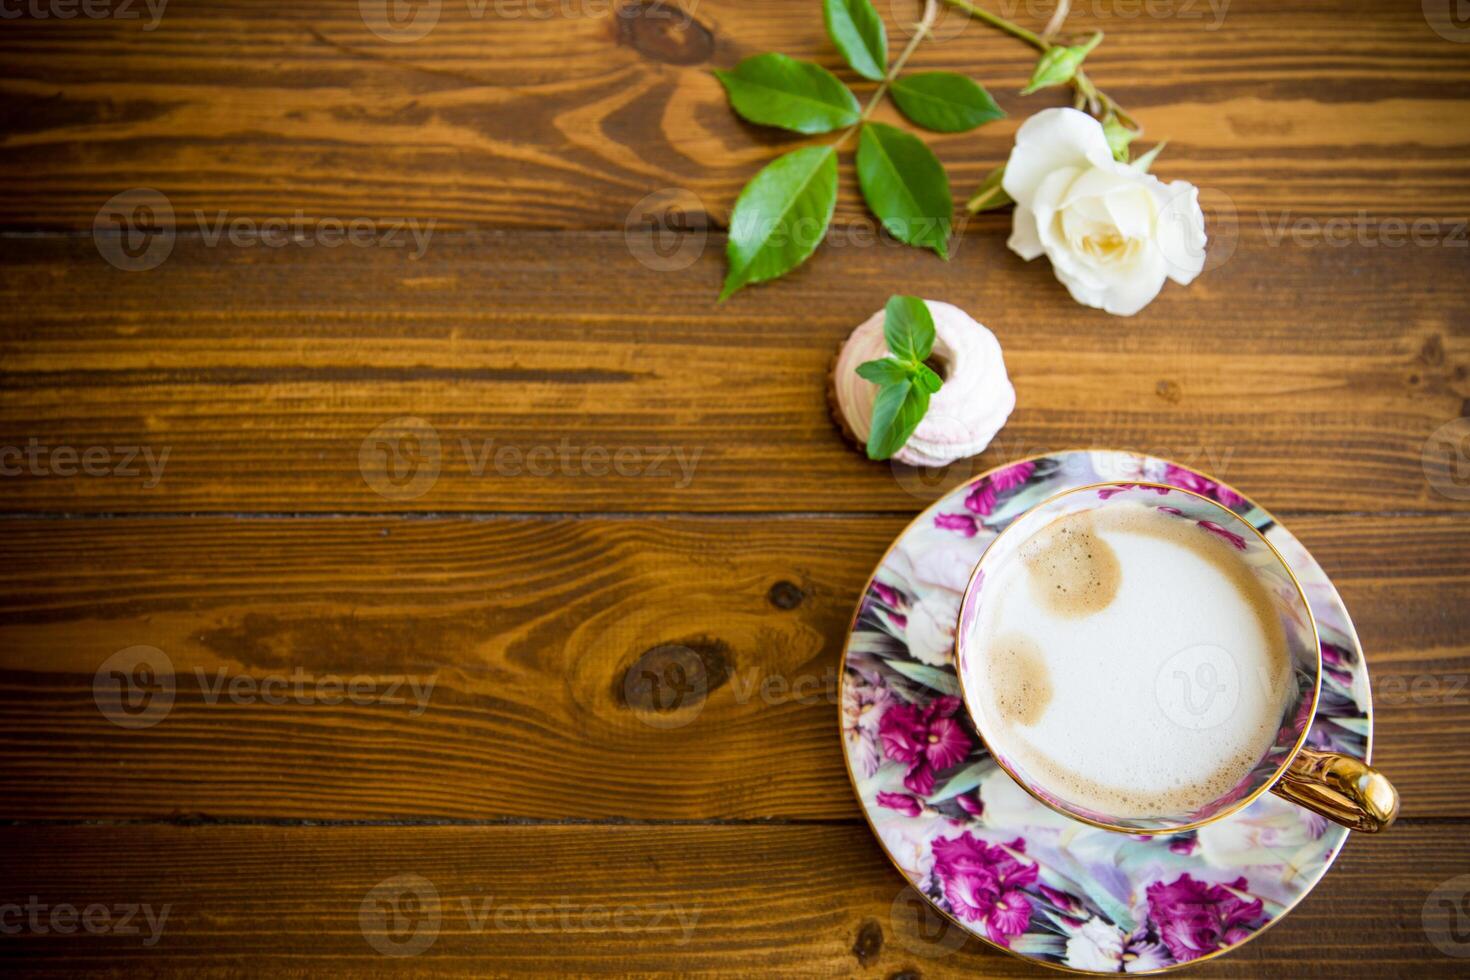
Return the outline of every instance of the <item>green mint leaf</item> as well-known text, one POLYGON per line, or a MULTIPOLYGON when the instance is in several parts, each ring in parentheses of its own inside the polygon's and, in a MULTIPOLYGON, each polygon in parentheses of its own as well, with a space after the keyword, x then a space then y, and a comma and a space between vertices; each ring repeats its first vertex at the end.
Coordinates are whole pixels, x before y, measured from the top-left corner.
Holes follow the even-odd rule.
POLYGON ((1166 140, 1159 143, 1133 161, 1132 166, 1141 173, 1147 173, 1159 154, 1167 145, 1168 141, 1166 140))
POLYGON ((836 152, 829 145, 799 149, 781 156, 757 173, 742 191, 732 212, 727 247, 728 273, 719 299, 723 300, 747 284, 773 279, 785 274, 807 259, 824 237, 834 211, 837 194, 836 152))
POLYGON ((1041 55, 1028 85, 1020 94, 1028 95, 1043 88, 1070 83, 1086 57, 1102 41, 1102 33, 1097 33, 1082 46, 1054 46, 1041 55))
POLYGON ((965 132, 988 122, 1004 118, 1005 114, 983 87, 968 77, 956 73, 936 71, 902 76, 891 84, 890 93, 902 112, 915 123, 931 130, 949 133, 965 132))
POLYGON ((912 370, 908 365, 892 358, 881 359, 865 362, 857 366, 856 373, 864 379, 879 385, 889 385, 909 381, 912 370))
POLYGON ((992 171, 985 179, 966 205, 968 211, 975 213, 997 209, 1015 203, 1004 189, 1003 182, 1006 167, 1002 166, 992 171))
POLYGON ((871 427, 866 449, 868 457, 875 460, 887 459, 903 447, 927 411, 930 394, 921 387, 906 381, 881 388, 875 401, 871 427))
POLYGON ((823 16, 827 31, 851 68, 864 78, 879 82, 885 77, 887 62, 887 38, 884 24, 870 0, 824 0, 823 16))
POLYGON ((926 364, 920 364, 915 373, 914 377, 918 384, 930 394, 937 393, 942 386, 943 382, 939 375, 926 364))
POLYGON ((804 134, 823 133, 855 124, 861 116, 861 108, 855 96, 830 72, 821 66, 775 53, 767 53, 745 59, 730 72, 716 70, 715 74, 727 91, 733 108, 740 116, 753 123, 778 127, 804 134))
POLYGON ((1115 115, 1109 115, 1103 124, 1104 134, 1116 160, 1120 162, 1127 162, 1129 158, 1129 145, 1140 133, 1123 125, 1115 115))
POLYGON ((856 156, 856 167, 862 192, 869 207, 892 236, 908 244, 933 249, 941 258, 948 259, 948 245, 953 207, 947 176, 941 164, 925 144, 912 134, 883 123, 867 123, 861 128, 856 156))
POLYGON ((915 367, 920 366, 932 351, 935 338, 935 327, 932 315, 923 300, 915 296, 895 295, 890 297, 885 307, 884 330, 885 340, 890 350, 898 360, 915 367))

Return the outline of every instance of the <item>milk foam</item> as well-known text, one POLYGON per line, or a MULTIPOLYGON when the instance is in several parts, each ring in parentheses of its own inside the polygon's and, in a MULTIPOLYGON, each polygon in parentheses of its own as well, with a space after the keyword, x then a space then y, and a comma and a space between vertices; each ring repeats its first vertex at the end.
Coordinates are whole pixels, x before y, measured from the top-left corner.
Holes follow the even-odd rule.
POLYGON ((1099 510, 1065 515, 1031 537, 1004 565, 989 571, 973 635, 982 730, 993 746, 1045 789, 1070 803, 1122 818, 1168 815, 1191 811, 1228 793, 1269 749, 1282 722, 1291 674, 1285 636, 1267 593, 1229 544, 1190 521, 1138 505, 1119 503, 1099 510))

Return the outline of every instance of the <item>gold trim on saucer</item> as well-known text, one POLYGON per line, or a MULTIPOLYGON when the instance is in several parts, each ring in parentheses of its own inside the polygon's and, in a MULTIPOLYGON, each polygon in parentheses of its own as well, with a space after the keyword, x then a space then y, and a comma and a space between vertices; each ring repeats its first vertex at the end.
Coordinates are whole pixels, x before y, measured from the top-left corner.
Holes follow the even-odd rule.
MULTIPOLYGON (((1163 456, 1129 450, 1072 447, 1025 456, 991 467, 945 492, 925 507, 893 538, 859 592, 843 643, 838 681, 838 737, 846 774, 864 820, 890 864, 898 872, 908 888, 914 886, 906 871, 896 860, 873 821, 853 773, 846 741, 843 713, 849 648, 862 607, 888 557, 898 545, 941 501, 1004 468, 1021 463, 1107 451, 1155 460, 1207 477, 1201 471, 1163 456)), ((1342 838, 1325 857, 1320 873, 1288 904, 1244 940, 1189 961, 1133 974, 1137 976, 1157 975, 1178 971, 1232 952, 1255 940, 1292 912, 1321 882, 1340 854, 1350 835, 1346 828, 1340 828, 1342 838)), ((1371 762, 1374 730, 1371 682, 1360 638, 1335 586, 1317 565, 1334 601, 1342 613, 1342 630, 1356 653, 1367 702, 1364 714, 1368 723, 1364 739, 1364 762, 1371 762)), ((921 898, 934 910, 963 931, 966 936, 1015 959, 1063 973, 1087 976, 1111 975, 1076 968, 1024 954, 991 941, 921 894, 921 898)), ((1266 509, 1231 485, 1223 484, 1273 524, 1280 527, 1295 540, 1295 536, 1266 509)))

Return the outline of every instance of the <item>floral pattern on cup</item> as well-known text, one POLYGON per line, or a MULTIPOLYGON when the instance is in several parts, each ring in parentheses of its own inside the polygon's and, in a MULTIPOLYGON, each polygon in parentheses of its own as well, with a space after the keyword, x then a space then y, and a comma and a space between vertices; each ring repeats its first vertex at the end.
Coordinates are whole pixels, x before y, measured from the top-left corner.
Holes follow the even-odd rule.
POLYGON ((1316 562, 1284 528, 1229 487, 1177 464, 1129 453, 1073 452, 1011 464, 948 493, 900 535, 863 595, 846 650, 841 715, 847 761, 859 800, 883 847, 917 892, 976 937, 1027 959, 1090 973, 1157 973, 1229 950, 1248 940, 1295 905, 1323 876, 1348 836, 1346 830, 1269 793, 1231 816, 1184 833, 1140 836, 1095 829, 1057 813, 1028 796, 987 754, 963 709, 948 710, 960 693, 953 666, 954 626, 968 575, 1000 529, 1036 504, 1068 488, 1119 479, 1171 484, 1219 501, 1261 530, 1294 569, 1318 623, 1323 661, 1321 692, 1306 744, 1367 759, 1371 732, 1369 687, 1355 631, 1336 591, 1316 562))

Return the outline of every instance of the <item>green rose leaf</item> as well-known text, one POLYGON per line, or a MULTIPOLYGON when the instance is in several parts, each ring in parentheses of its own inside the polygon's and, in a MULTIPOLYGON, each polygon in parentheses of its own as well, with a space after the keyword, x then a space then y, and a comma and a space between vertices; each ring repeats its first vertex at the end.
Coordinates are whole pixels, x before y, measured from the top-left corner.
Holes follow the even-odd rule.
POLYGON ((885 307, 884 330, 885 340, 890 350, 898 360, 913 366, 919 366, 931 354, 935 338, 935 327, 932 315, 923 300, 917 297, 904 295, 894 295, 889 298, 885 307))
POLYGON ((911 374, 911 367, 893 358, 884 358, 862 363, 856 368, 856 372, 860 377, 879 385, 889 385, 909 381, 911 374))
POLYGON ((870 432, 866 447, 868 458, 876 460, 889 458, 905 444, 927 411, 930 395, 925 389, 907 381, 881 388, 875 401, 870 432))
POLYGON ((776 53, 767 53, 745 59, 730 72, 716 70, 715 75, 725 87, 735 111, 750 122, 782 128, 804 134, 823 133, 855 124, 860 119, 861 109, 855 96, 830 72, 821 66, 776 53))
POLYGON ((1005 114, 983 87, 965 75, 949 72, 928 72, 902 76, 893 82, 890 92, 901 111, 912 121, 931 130, 949 133, 965 132, 988 122, 1004 118, 1005 114))
POLYGON ((891 235, 907 244, 930 248, 947 261, 953 204, 946 173, 938 160, 925 144, 913 135, 889 125, 880 123, 867 123, 861 128, 856 158, 856 167, 862 192, 868 205, 891 235))
POLYGON ((1006 167, 1002 166, 992 171, 985 179, 979 188, 966 204, 967 210, 974 213, 997 209, 1015 203, 1002 186, 1006 167))
POLYGON ((755 175, 738 196, 731 218, 727 248, 729 270, 719 299, 724 300, 745 285, 777 278, 801 264, 821 242, 834 211, 837 193, 837 155, 830 145, 797 149, 778 158, 755 175))
POLYGON ((1054 46, 1041 55, 1028 85, 1021 94, 1028 95, 1043 88, 1069 83, 1075 76, 1085 58, 1102 40, 1102 33, 1096 33, 1082 46, 1054 46))
POLYGON ((1127 162, 1129 158, 1129 144, 1139 135, 1138 131, 1129 128, 1121 123, 1115 115, 1109 115, 1103 125, 1104 134, 1115 159, 1120 162, 1127 162))
POLYGON ((885 27, 870 0, 824 0, 824 21, 829 34, 849 65, 860 75, 870 80, 880 81, 885 77, 887 62, 887 39, 885 27))

